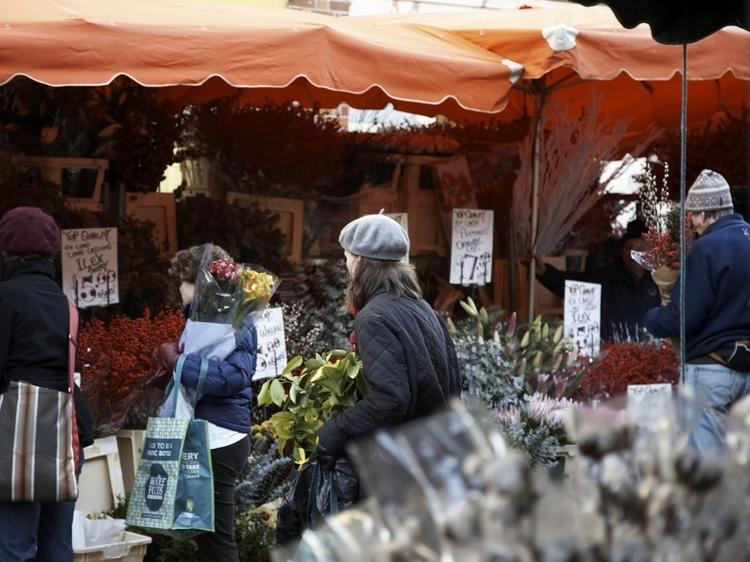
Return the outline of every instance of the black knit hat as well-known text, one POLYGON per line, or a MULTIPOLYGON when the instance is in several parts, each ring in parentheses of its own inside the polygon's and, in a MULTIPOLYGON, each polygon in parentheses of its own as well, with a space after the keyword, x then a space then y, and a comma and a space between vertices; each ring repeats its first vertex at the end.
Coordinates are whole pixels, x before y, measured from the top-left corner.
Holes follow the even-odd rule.
POLYGON ((641 237, 647 232, 647 228, 644 222, 640 219, 635 219, 627 224, 626 230, 622 238, 622 242, 629 240, 642 238, 641 237))

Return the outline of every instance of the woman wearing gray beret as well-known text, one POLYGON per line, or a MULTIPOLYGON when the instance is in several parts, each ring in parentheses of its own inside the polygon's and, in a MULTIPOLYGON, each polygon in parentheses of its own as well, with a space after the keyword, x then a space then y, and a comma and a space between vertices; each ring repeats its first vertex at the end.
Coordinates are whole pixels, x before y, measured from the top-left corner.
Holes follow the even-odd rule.
POLYGON ((381 214, 364 216, 350 223, 341 231, 339 242, 344 249, 349 273, 348 300, 356 315, 354 342, 363 363, 363 373, 372 388, 367 396, 326 423, 319 432, 319 453, 337 457, 344 454, 347 441, 361 437, 381 428, 389 427, 425 416, 444 405, 450 397, 459 394, 459 376, 455 350, 445 322, 423 298, 414 268, 408 261, 409 241, 407 233, 395 220, 381 214))

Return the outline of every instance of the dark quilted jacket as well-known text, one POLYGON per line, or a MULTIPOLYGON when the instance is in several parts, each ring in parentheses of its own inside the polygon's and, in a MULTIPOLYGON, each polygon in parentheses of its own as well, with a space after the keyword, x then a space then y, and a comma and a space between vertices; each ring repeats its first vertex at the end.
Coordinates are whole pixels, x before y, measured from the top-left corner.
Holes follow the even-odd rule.
POLYGON ((321 446, 330 454, 338 456, 344 453, 346 441, 366 435, 376 430, 415 419, 429 414, 446 403, 449 398, 459 393, 459 379, 456 353, 445 323, 433 309, 424 301, 381 293, 372 298, 356 318, 355 325, 357 349, 363 362, 364 374, 371 386, 370 392, 362 401, 342 412, 323 426, 319 433, 321 446))

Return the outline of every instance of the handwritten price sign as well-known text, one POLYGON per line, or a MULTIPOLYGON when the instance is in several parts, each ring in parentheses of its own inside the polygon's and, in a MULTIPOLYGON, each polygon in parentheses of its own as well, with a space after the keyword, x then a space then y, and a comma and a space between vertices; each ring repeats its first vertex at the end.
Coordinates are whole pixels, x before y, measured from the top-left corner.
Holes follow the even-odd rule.
POLYGON ((592 358, 598 356, 600 349, 601 327, 601 285, 567 280, 565 284, 564 315, 564 335, 575 343, 582 355, 592 358))
POLYGON ((96 229, 68 229, 62 231, 62 265, 63 289, 66 295, 79 307, 103 306, 119 303, 117 247, 117 228, 98 228, 96 229))
POLYGON ((494 212, 490 210, 462 209, 453 209, 451 262, 450 283, 464 285, 484 285, 491 282, 494 222, 494 212))
POLYGON ((117 272, 109 270, 96 273, 86 273, 77 275, 74 279, 73 283, 79 307, 93 306, 100 302, 109 303, 117 302, 118 298, 117 291, 117 272))
POLYGON ((287 357, 282 309, 277 307, 267 309, 261 314, 256 323, 256 327, 258 339, 257 362, 254 380, 278 376, 283 370, 287 363, 287 357))

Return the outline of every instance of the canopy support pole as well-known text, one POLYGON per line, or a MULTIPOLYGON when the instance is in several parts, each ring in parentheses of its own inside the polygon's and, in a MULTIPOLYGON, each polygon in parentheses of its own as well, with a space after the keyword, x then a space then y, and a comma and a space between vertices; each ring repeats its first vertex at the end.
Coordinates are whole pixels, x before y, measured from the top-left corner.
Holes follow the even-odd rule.
POLYGON ((533 132, 534 136, 532 155, 532 189, 531 212, 531 233, 530 245, 532 254, 529 266, 529 273, 528 286, 529 292, 528 311, 529 323, 533 322, 535 315, 535 305, 536 263, 534 258, 538 229, 539 199, 541 164, 541 148, 543 137, 543 111, 546 95, 546 90, 542 81, 541 88, 536 89, 535 98, 535 120, 533 132))
POLYGON ((687 129, 687 79, 687 42, 682 44, 682 81, 681 104, 680 145, 681 154, 680 159, 680 265, 679 288, 680 292, 679 305, 679 335, 680 383, 685 384, 685 353, 686 349, 685 326, 685 293, 686 285, 685 281, 686 265, 686 241, 685 236, 686 212, 685 206, 686 190, 687 129))

